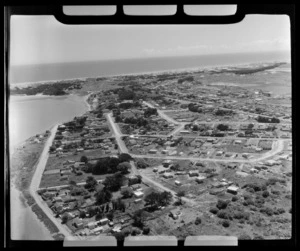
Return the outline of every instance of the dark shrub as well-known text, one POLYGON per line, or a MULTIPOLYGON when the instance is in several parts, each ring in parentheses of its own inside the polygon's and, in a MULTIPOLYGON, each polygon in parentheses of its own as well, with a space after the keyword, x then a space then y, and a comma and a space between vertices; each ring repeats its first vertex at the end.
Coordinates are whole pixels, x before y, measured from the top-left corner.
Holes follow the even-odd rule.
POLYGON ((224 220, 222 224, 224 228, 225 226, 226 228, 230 226, 230 222, 226 220, 224 220))
POLYGON ((214 207, 212 207, 212 209, 211 207, 209 211, 214 214, 217 214, 219 210, 218 208, 214 207))
POLYGON ((263 197, 266 198, 270 195, 268 191, 266 189, 262 194, 263 197))
POLYGON ((276 190, 271 190, 271 193, 275 195, 280 195, 280 191, 276 190))
POLYGON ((277 211, 280 215, 281 214, 285 213, 285 209, 284 208, 281 208, 277 209, 277 211))
POLYGON ((244 217, 242 212, 235 212, 233 216, 233 218, 238 219, 243 219, 243 217, 244 217))
POLYGON ((238 196, 233 196, 232 199, 233 203, 234 202, 238 200, 238 196))
POLYGON ((150 228, 148 227, 144 227, 143 230, 143 234, 146 235, 150 233, 150 228))
POLYGON ((228 219, 229 217, 229 216, 228 212, 224 210, 220 210, 217 214, 218 217, 222 219, 228 219))
POLYGON ((195 223, 196 225, 201 224, 201 218, 199 217, 197 217, 195 221, 195 223))
POLYGON ((265 211, 265 212, 268 216, 272 216, 273 214, 274 213, 272 208, 267 207, 265 211))
POLYGON ((219 209, 225 209, 229 203, 227 202, 229 201, 219 200, 218 201, 216 207, 219 209))

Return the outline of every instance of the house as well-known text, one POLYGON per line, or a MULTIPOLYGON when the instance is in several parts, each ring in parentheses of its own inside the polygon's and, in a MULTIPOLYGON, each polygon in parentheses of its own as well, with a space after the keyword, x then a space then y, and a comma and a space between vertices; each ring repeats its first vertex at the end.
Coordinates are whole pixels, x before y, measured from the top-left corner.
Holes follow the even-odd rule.
POLYGON ((163 175, 163 176, 165 179, 172 178, 173 178, 173 174, 168 172, 165 172, 163 175))
POLYGON ((140 198, 144 196, 144 193, 140 191, 136 191, 133 193, 136 198, 140 198))
POLYGON ((206 179, 206 177, 201 175, 197 177, 196 176, 196 180, 195 178, 196 182, 200 183, 204 182, 202 181, 206 179))
POLYGON ((133 201, 136 203, 138 203, 142 201, 142 199, 137 199, 133 201))
POLYGON ((188 173, 190 177, 192 177, 199 176, 199 175, 198 171, 191 171, 193 170, 189 171, 189 173, 188 173))
POLYGON ((103 227, 100 226, 95 228, 91 231, 95 234, 98 234, 103 232, 103 227))
POLYGON ((76 150, 77 152, 81 152, 85 150, 82 148, 77 148, 76 150))
POLYGON ((159 170, 157 169, 159 168, 155 167, 153 168, 153 172, 157 172, 159 170))
POLYGON ((240 140, 235 140, 235 144, 241 144, 243 142, 240 140))
POLYGON ((178 186, 182 185, 181 184, 181 182, 177 180, 175 180, 175 184, 178 186))
POLYGON ((164 164, 162 165, 168 167, 172 162, 172 160, 164 160, 162 164, 164 164))
POLYGON ((155 149, 150 149, 149 152, 151 154, 156 154, 157 152, 157 150, 155 149))
POLYGON ((131 185, 131 188, 134 190, 139 190, 137 189, 141 188, 140 184, 133 184, 135 185, 131 185))
POLYGON ((98 224, 102 226, 107 224, 109 221, 107 218, 105 218, 100 220, 99 219, 98 224))
POLYGON ((89 222, 87 225, 90 230, 95 228, 97 225, 97 223, 95 222, 89 222))
POLYGON ((277 164, 277 161, 273 160, 269 160, 265 162, 265 165, 269 166, 273 166, 273 165, 277 164))
POLYGON ((183 134, 189 134, 191 132, 187 130, 181 130, 180 133, 183 134))
POLYGON ((242 153, 242 157, 247 158, 249 157, 249 153, 242 153))
POLYGON ((178 219, 179 215, 180 215, 180 211, 175 209, 176 210, 171 210, 169 214, 169 216, 171 216, 174 220, 178 219))
POLYGON ((237 186, 233 185, 231 187, 230 185, 227 189, 227 191, 228 193, 237 194, 239 188, 237 186))
POLYGON ((217 151, 216 154, 216 156, 222 156, 223 152, 224 151, 217 151))

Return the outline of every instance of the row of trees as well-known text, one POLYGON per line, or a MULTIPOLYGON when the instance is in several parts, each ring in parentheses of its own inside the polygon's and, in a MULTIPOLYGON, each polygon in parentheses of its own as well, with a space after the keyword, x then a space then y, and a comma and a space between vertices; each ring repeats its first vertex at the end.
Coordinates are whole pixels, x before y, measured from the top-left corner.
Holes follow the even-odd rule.
POLYGON ((257 119, 258 122, 265 123, 280 123, 280 120, 279 119, 274 117, 270 118, 262 116, 258 116, 257 119))

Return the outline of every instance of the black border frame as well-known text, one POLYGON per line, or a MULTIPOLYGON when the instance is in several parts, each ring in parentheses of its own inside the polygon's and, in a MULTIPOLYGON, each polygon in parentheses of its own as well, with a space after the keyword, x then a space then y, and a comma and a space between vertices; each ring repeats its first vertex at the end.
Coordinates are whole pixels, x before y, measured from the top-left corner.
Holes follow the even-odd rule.
MULTIPOLYGON (((238 241, 238 246, 243 247, 270 246, 274 247, 279 246, 296 247, 298 234, 297 228, 298 218, 296 218, 296 175, 296 118, 297 116, 295 111, 296 105, 295 97, 296 87, 296 61, 295 38, 296 34, 295 29, 295 4, 238 4, 236 15, 224 16, 189 16, 184 13, 183 8, 184 4, 175 2, 169 3, 165 3, 153 1, 141 4, 130 1, 125 1, 121 4, 104 1, 92 4, 97 5, 117 5, 117 11, 115 15, 111 16, 68 16, 63 13, 62 9, 62 5, 83 5, 75 1, 63 1, 66 3, 59 5, 50 4, 48 5, 16 5, 13 0, 8 3, 4 3, 4 78, 5 82, 4 93, 6 94, 4 98, 9 97, 8 77, 7 75, 9 63, 9 30, 10 26, 9 21, 11 15, 54 15, 58 21, 68 25, 86 25, 93 24, 97 25, 106 24, 127 24, 151 24, 155 25, 164 24, 228 24, 240 22, 248 14, 253 14, 288 15, 290 19, 291 35, 292 90, 292 118, 293 136, 292 138, 293 150, 292 204, 292 238, 288 240, 248 240, 238 241), (122 5, 133 5, 137 5, 153 4, 157 5, 166 4, 177 4, 177 11, 175 15, 169 16, 128 16, 124 14, 122 5)), ((62 247, 63 241, 16 241, 10 239, 10 210, 6 210, 4 226, 4 238, 5 246, 12 247, 21 247, 25 248, 30 247, 62 247)), ((5 161, 4 179, 5 183, 4 200, 4 205, 9 209, 10 201, 10 196, 9 189, 10 185, 9 172, 9 149, 5 147, 5 161)), ((5 146, 9 140, 8 135, 8 114, 5 112, 5 146)), ((185 4, 200 4, 196 1, 187 1, 185 4)), ((178 241, 178 246, 183 246, 183 241, 178 241)), ((5 111, 8 111, 8 104, 6 101, 5 106, 5 111)), ((90 1, 86 1, 85 5, 91 5, 90 1)), ((118 246, 123 246, 123 242, 118 242, 118 246)), ((207 4, 213 4, 208 2, 207 4)))

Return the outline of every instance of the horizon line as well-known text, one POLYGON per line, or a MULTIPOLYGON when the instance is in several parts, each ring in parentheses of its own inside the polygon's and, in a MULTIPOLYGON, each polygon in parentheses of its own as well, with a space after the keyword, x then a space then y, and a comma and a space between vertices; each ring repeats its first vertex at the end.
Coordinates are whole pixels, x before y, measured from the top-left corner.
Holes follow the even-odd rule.
POLYGON ((218 53, 203 54, 191 55, 174 55, 158 56, 138 57, 126 58, 106 59, 92 60, 74 61, 54 62, 42 62, 38 63, 20 64, 10 64, 10 67, 28 66, 45 65, 60 64, 77 63, 98 62, 122 61, 131 60, 152 59, 176 58, 197 57, 203 56, 218 55, 223 55, 244 54, 248 54, 269 53, 291 53, 291 50, 279 50, 273 51, 257 51, 251 52, 247 51, 243 52, 238 52, 218 53))

